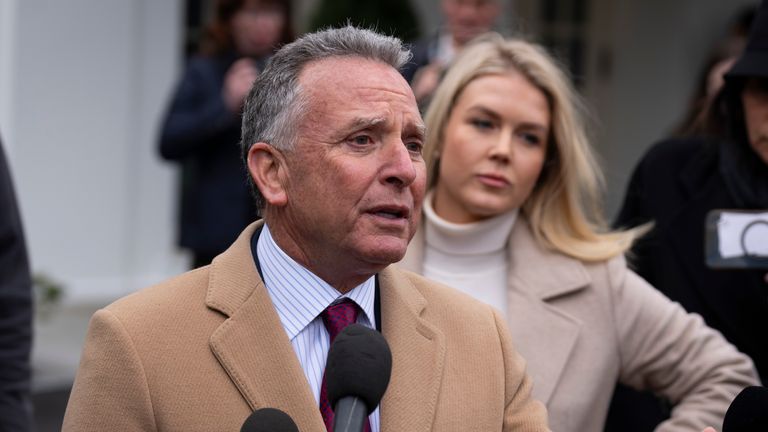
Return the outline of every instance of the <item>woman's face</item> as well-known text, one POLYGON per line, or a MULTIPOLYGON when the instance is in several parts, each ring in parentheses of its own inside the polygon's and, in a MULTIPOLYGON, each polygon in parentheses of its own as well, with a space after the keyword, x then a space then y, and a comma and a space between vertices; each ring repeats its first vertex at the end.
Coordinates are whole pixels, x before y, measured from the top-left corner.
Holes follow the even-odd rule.
POLYGON ((750 144, 754 151, 762 160, 768 166, 768 80, 764 79, 750 78, 747 82, 742 93, 742 100, 747 131, 750 144))
POLYGON ((478 77, 467 85, 456 101, 444 130, 437 183, 435 189, 433 206, 439 216, 453 223, 469 223, 495 216, 521 206, 532 192, 544 164, 550 128, 550 107, 544 94, 517 71, 511 73, 478 77))
POLYGON ((270 53, 279 42, 285 26, 286 17, 283 9, 278 4, 267 2, 260 2, 256 0, 246 0, 241 9, 232 16, 231 24, 235 47, 241 55, 259 57, 270 53))

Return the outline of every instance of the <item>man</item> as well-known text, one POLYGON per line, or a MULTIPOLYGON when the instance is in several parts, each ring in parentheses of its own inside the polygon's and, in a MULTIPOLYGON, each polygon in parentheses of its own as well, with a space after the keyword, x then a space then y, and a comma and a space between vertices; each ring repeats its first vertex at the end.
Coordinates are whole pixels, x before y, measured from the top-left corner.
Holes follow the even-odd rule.
POLYGON ((350 27, 310 34, 280 50, 255 83, 247 101, 243 121, 243 152, 264 222, 252 224, 229 249, 207 266, 127 297, 94 314, 64 422, 64 431, 237 430, 253 409, 272 406, 288 413, 303 432, 326 430, 329 420, 322 376, 329 344, 328 315, 342 309, 356 322, 381 330, 392 350, 393 366, 390 384, 379 408, 369 418, 371 431, 547 430, 544 406, 530 399, 531 384, 498 313, 466 296, 388 266, 402 258, 420 216, 425 184, 425 167, 420 153, 425 131, 412 92, 397 71, 408 57, 398 40, 350 27))
MULTIPOLYGON (((720 331, 725 338, 753 360, 764 385, 768 384, 768 344, 765 337, 768 324, 768 275, 765 268, 714 268, 706 262, 705 222, 709 211, 718 209, 767 211, 768 204, 768 5, 765 1, 759 7, 746 48, 723 78, 726 82, 714 102, 705 128, 709 133, 705 136, 667 140, 652 147, 635 169, 617 222, 618 226, 631 226, 650 221, 654 222, 653 230, 633 248, 632 257, 638 273, 666 295, 690 311, 702 316, 707 325, 720 331)), ((657 409, 661 405, 655 401, 643 402, 633 393, 621 388, 616 394, 609 430, 625 431, 644 430, 632 427, 641 423, 636 418, 661 420, 670 413, 657 409)))
POLYGON ((29 268, 21 222, 15 198, 9 170, 0 141, 0 431, 19 432, 31 430, 31 404, 29 398, 30 372, 29 358, 31 348, 32 326, 32 294, 29 268))
POLYGON ((422 104, 426 102, 438 85, 441 74, 459 51, 472 39, 491 30, 502 9, 502 0, 441 0, 441 9, 445 22, 443 27, 436 34, 415 43, 413 47, 413 58, 403 67, 403 76, 410 82, 417 100, 422 104))

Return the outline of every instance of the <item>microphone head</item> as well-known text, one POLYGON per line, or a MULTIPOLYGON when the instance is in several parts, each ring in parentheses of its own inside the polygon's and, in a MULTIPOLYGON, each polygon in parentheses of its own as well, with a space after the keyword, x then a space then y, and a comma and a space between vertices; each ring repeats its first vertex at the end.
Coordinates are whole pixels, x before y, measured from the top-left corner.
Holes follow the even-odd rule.
POLYGON ((337 336, 329 350, 325 373, 327 394, 331 406, 335 407, 339 399, 349 396, 358 397, 364 401, 369 414, 378 406, 390 380, 392 364, 392 358, 389 346, 381 333, 359 324, 352 324, 343 329, 337 336))
POLYGON ((751 386, 745 388, 738 394, 729 407, 726 413, 723 425, 723 432, 743 432, 768 431, 768 388, 755 386, 751 386))
POLYGON ((241 428, 241 432, 299 432, 298 428, 294 422, 288 414, 278 409, 272 408, 264 408, 256 410, 246 419, 241 428))

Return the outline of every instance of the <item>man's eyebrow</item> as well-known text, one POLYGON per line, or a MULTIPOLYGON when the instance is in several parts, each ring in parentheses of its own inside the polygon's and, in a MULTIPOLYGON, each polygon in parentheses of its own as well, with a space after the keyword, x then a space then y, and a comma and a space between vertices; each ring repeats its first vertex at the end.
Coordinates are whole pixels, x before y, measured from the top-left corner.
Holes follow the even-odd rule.
POLYGON ((420 123, 412 123, 406 126, 405 133, 403 134, 410 136, 417 136, 422 139, 426 138, 427 129, 424 123, 418 122, 420 123))
POLYGON ((419 135, 423 138, 426 138, 427 134, 427 128, 425 124, 423 123, 418 123, 416 126, 416 130, 419 135))
MULTIPOLYGON (((371 129, 375 129, 387 123, 387 117, 355 117, 343 129, 342 135, 362 130, 371 129)), ((405 135, 417 136, 425 140, 427 128, 423 122, 407 124, 405 131, 404 130, 405 135)))
POLYGON ((356 117, 349 122, 346 126, 345 129, 349 131, 353 131, 365 129, 375 128, 385 123, 386 123, 387 119, 383 117, 356 117))

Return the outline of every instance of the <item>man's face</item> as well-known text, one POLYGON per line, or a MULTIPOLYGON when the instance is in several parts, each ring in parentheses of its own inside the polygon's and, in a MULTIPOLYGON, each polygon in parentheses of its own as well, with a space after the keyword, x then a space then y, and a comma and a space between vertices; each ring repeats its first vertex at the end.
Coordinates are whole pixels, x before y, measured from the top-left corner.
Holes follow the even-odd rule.
POLYGON ((768 79, 749 78, 742 93, 742 100, 749 142, 754 151, 762 160, 768 166, 768 79))
POLYGON ((396 70, 382 63, 364 58, 339 58, 325 59, 308 64, 300 74, 299 81, 309 103, 305 116, 299 120, 297 138, 294 149, 286 155, 287 172, 285 186, 287 201, 281 212, 293 240, 304 252, 305 265, 331 262, 342 267, 352 265, 363 273, 372 273, 402 258, 418 224, 425 187, 425 166, 421 153, 424 140, 424 127, 413 95, 407 83, 396 70))
POLYGON ((473 38, 481 34, 490 30, 494 22, 500 11, 500 0, 442 0, 442 7, 448 29, 452 35, 456 44, 462 46, 473 38))

